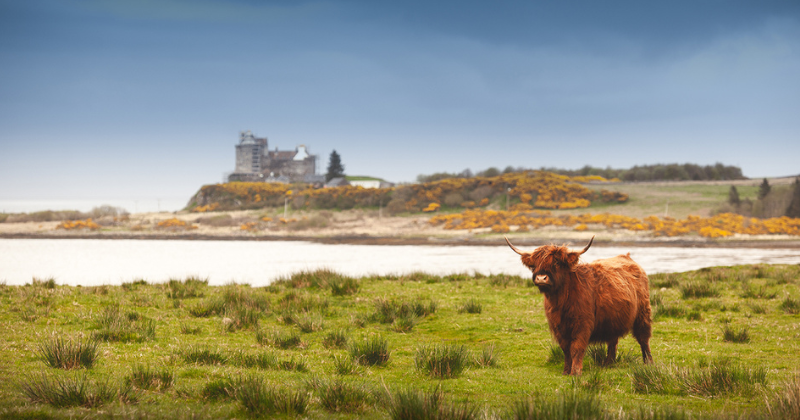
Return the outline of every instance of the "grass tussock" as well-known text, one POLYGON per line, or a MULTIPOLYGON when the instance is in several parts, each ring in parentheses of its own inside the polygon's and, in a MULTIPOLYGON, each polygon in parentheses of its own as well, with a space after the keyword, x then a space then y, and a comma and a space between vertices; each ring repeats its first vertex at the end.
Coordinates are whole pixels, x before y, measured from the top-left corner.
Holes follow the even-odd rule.
POLYGON ((774 419, 800 419, 800 373, 785 381, 782 385, 774 394, 771 401, 767 407, 769 415, 774 419))
POLYGON ((388 341, 379 336, 372 336, 364 339, 351 342, 348 348, 352 360, 356 363, 367 366, 383 366, 387 365, 390 359, 391 353, 388 347, 388 341))
POLYGON ((414 389, 404 389, 387 395, 389 417, 393 420, 415 420, 420 419, 443 420, 471 420, 478 419, 480 414, 478 407, 470 404, 456 404, 447 400, 439 387, 427 392, 414 389))
POLYGON ((339 375, 355 375, 361 373, 362 367, 358 364, 354 362, 352 358, 347 356, 341 355, 334 355, 333 360, 334 372, 339 375))
POLYGON ((553 396, 536 395, 513 404, 506 418, 524 420, 560 420, 589 419, 604 419, 609 417, 603 408, 598 398, 593 394, 584 392, 573 388, 553 396))
POLYGON ((495 346, 493 343, 491 343, 483 347, 480 353, 475 356, 474 361, 475 365, 486 368, 487 367, 497 367, 499 364, 499 360, 495 346))
POLYGON ((360 283, 354 278, 347 277, 345 278, 337 278, 333 279, 328 282, 328 286, 331 290, 331 294, 334 296, 344 296, 353 295, 357 293, 360 287, 360 283))
POLYGON ((197 317, 222 316, 228 321, 223 323, 225 330, 230 331, 253 328, 257 325, 258 321, 270 308, 270 300, 267 294, 262 291, 253 291, 249 286, 235 285, 224 286, 221 293, 204 300, 189 308, 190 315, 197 317))
POLYGON ((745 326, 737 328, 727 324, 722 327, 723 341, 727 342, 736 343, 746 343, 750 341, 751 337, 748 331, 748 327, 745 326))
POLYGON ((339 379, 317 381, 312 385, 319 399, 319 403, 322 408, 331 413, 356 413, 361 412, 374 403, 374 393, 363 383, 351 383, 343 381, 339 379))
POLYGON ((308 333, 322 331, 324 328, 324 322, 322 318, 318 315, 304 315, 298 317, 295 323, 300 331, 303 333, 308 333))
POLYGON ((680 287, 681 294, 684 299, 693 298, 715 297, 720 295, 719 290, 710 282, 698 282, 696 281, 683 284, 680 287))
POLYGON ((98 340, 118 342, 141 342, 155 339, 156 330, 155 321, 146 317, 134 311, 124 312, 120 306, 116 305, 112 305, 107 307, 95 320, 95 326, 98 330, 93 332, 92 337, 98 340))
POLYGON ((436 312, 438 306, 436 300, 430 300, 427 304, 419 300, 411 302, 392 300, 381 298, 376 300, 374 304, 375 312, 372 317, 380 323, 391 324, 398 318, 423 318, 436 312))
POLYGON ((182 357, 185 362, 200 365, 223 365, 227 363, 229 358, 219 350, 200 346, 191 346, 182 353, 182 357))
POLYGON ((701 365, 696 368, 688 368, 679 370, 677 376, 679 387, 688 394, 709 397, 731 394, 744 395, 752 395, 760 387, 767 386, 767 370, 762 366, 751 367, 737 364, 725 359, 721 359, 710 363, 706 366, 701 365))
POLYGON ((348 339, 347 331, 343 329, 338 329, 328 333, 323 339, 322 343, 324 347, 329 349, 334 348, 343 349, 347 347, 348 339))
POLYGON ((98 342, 93 339, 75 341, 55 336, 41 342, 37 347, 37 356, 49 366, 54 368, 65 369, 92 368, 99 358, 98 342))
MULTIPOLYGON (((272 283, 278 286, 295 289, 308 288, 323 288, 328 287, 332 284, 340 285, 354 279, 326 268, 309 271, 301 271, 293 274, 287 278, 279 279, 272 283)), ((353 293, 358 290, 356 288, 353 293)))
POLYGON ((779 306, 779 309, 786 313, 791 314, 800 314, 800 299, 795 299, 791 297, 786 297, 779 306))
POLYGON ((303 343, 298 333, 293 331, 280 330, 276 329, 269 332, 258 330, 256 334, 256 339, 259 344, 271 346, 282 349, 288 349, 302 347, 303 343))
POLYGON ((313 295, 309 295, 305 293, 299 293, 293 290, 291 290, 278 300, 279 306, 283 313, 306 313, 315 312, 321 315, 325 315, 329 308, 330 304, 328 300, 319 296, 313 295))
POLYGON ((241 382, 235 392, 235 397, 248 413, 252 415, 261 417, 279 415, 283 414, 290 415, 301 415, 305 413, 309 404, 309 397, 308 393, 300 389, 295 389, 277 388, 269 385, 262 379, 253 377, 245 379, 241 382))
POLYGON ((204 384, 200 394, 201 397, 206 400, 216 401, 225 400, 234 400, 236 392, 242 382, 242 378, 222 378, 213 380, 204 384))
POLYGON ((192 335, 199 335, 202 331, 202 327, 200 326, 194 326, 188 323, 182 322, 180 325, 180 330, 181 334, 192 335))
POLYGON ((174 371, 166 367, 156 368, 146 365, 138 364, 133 367, 130 374, 126 377, 125 381, 126 385, 136 387, 140 389, 157 390, 163 390, 171 387, 174 382, 174 371))
POLYGON ((58 377, 41 374, 27 377, 20 386, 22 394, 34 403, 46 404, 56 408, 76 407, 95 408, 113 402, 132 403, 137 401, 138 397, 130 387, 118 387, 106 382, 90 382, 87 376, 73 377, 58 377))
POLYGON ((459 313, 480 314, 482 311, 482 305, 476 298, 471 298, 457 309, 459 313))
POLYGON ((415 365, 417 369, 435 378, 453 378, 459 376, 467 367, 471 358, 469 350, 464 345, 450 344, 441 344, 443 345, 422 346, 417 349, 415 359, 415 365))
POLYGON ((201 279, 197 277, 188 277, 182 281, 178 279, 171 279, 165 284, 167 297, 171 299, 184 299, 200 297, 204 296, 204 290, 208 283, 208 279, 201 279))

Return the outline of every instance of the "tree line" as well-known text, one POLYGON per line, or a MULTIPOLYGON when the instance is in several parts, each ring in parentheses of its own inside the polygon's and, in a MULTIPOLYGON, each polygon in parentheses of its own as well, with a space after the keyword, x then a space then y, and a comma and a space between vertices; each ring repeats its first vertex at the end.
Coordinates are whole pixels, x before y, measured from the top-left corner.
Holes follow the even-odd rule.
MULTIPOLYGON (((615 179, 628 182, 647 181, 686 181, 693 180, 697 181, 712 180, 732 180, 747 179, 743 176, 741 168, 734 166, 730 166, 719 163, 704 166, 688 163, 681 164, 673 163, 672 164, 638 165, 628 169, 600 168, 588 165, 576 170, 542 167, 540 170, 573 177, 580 176, 599 176, 611 180, 615 179)), ((468 169, 458 173, 441 172, 428 175, 420 175, 416 178, 418 182, 430 182, 450 178, 467 178, 475 176, 496 176, 500 174, 525 171, 529 169, 508 166, 503 171, 493 167, 474 174, 468 169)))
POLYGON ((731 212, 750 217, 767 218, 785 216, 795 218, 800 218, 800 177, 798 177, 790 187, 773 188, 765 177, 759 187, 757 197, 754 201, 748 198, 741 199, 738 191, 735 186, 731 186, 729 192, 727 205, 720 209, 720 212, 731 212))

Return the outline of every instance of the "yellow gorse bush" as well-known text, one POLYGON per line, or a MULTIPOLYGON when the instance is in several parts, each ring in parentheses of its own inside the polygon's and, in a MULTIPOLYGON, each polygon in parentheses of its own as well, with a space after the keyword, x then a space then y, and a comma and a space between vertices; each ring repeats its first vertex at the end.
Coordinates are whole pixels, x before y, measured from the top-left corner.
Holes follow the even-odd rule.
POLYGON ((56 229, 75 230, 84 229, 97 230, 101 228, 97 223, 93 222, 91 218, 89 218, 85 220, 69 220, 63 221, 58 225, 57 225, 56 229))
POLYGON ((726 237, 735 234, 759 235, 766 234, 784 234, 800 236, 800 219, 785 217, 766 219, 747 218, 740 215, 725 213, 709 217, 690 216, 682 221, 673 218, 652 216, 642 219, 627 216, 607 214, 586 214, 555 217, 545 212, 499 211, 474 209, 455 214, 444 214, 435 216, 428 221, 433 225, 442 225, 446 229, 465 229, 490 228, 496 232, 501 232, 510 226, 518 226, 524 230, 549 226, 558 226, 571 227, 579 231, 587 230, 591 224, 634 231, 650 231, 656 236, 676 236, 694 234, 710 238, 726 237))
MULTIPOLYGON (((211 211, 223 204, 228 207, 252 206, 258 207, 283 205, 288 199, 294 208, 346 208, 386 206, 392 200, 401 200, 400 209, 407 211, 434 211, 444 204, 466 208, 488 206, 491 197, 508 196, 511 204, 520 210, 533 208, 556 209, 584 208, 590 206, 592 200, 627 202, 627 195, 617 192, 603 191, 596 193, 581 185, 572 178, 544 171, 527 171, 504 174, 492 177, 450 178, 432 182, 389 188, 368 189, 354 186, 345 186, 330 188, 313 188, 309 185, 249 182, 238 182, 203 186, 198 194, 198 202, 205 203, 192 211, 211 211)), ((575 177, 582 181, 605 181, 599 177, 575 177)))
POLYGON ((158 222, 156 228, 161 229, 171 229, 173 230, 184 229, 188 230, 193 229, 197 229, 197 226, 191 224, 179 219, 174 218, 163 220, 158 222))

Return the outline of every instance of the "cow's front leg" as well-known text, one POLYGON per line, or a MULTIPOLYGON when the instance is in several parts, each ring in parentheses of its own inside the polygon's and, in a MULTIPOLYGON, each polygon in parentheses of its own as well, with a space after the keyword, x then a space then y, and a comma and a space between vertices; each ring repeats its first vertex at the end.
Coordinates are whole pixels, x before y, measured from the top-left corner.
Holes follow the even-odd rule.
POLYGON ((570 375, 581 375, 584 355, 587 347, 590 335, 590 331, 580 331, 575 337, 571 343, 570 350, 571 348, 571 357, 572 361, 570 375))
POLYGON ((560 345, 564 354, 564 369, 562 373, 564 375, 568 375, 571 373, 572 363, 571 350, 570 352, 571 347, 569 342, 566 342, 560 345))

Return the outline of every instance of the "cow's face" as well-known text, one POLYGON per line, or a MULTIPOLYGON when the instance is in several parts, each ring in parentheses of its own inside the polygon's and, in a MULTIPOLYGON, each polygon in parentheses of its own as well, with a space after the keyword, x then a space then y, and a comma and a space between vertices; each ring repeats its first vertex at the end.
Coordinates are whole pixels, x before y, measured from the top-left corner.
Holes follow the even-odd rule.
POLYGON ((585 248, 581 251, 571 251, 565 246, 559 246, 549 245, 540 247, 530 253, 525 253, 520 251, 510 243, 506 237, 506 240, 511 248, 521 256, 522 263, 532 271, 533 275, 533 281, 540 291, 544 293, 556 293, 562 286, 568 277, 569 273, 573 271, 579 262, 580 257, 592 244, 593 238, 585 248))

